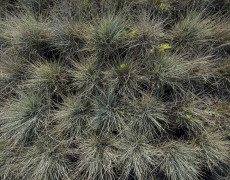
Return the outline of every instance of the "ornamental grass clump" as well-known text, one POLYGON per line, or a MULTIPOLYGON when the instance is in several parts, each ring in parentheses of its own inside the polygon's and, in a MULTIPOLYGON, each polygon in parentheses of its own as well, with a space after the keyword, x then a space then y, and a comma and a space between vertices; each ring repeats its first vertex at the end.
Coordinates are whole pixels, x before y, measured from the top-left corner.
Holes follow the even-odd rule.
POLYGON ((156 177, 156 174, 153 172, 158 170, 159 166, 163 159, 163 152, 157 143, 149 143, 152 141, 148 139, 147 140, 146 136, 141 136, 137 135, 137 136, 129 131, 125 131, 123 135, 119 145, 120 149, 120 166, 119 170, 121 173, 121 178, 124 179, 134 178, 135 179, 144 179, 148 178, 153 179, 156 177))
POLYGON ((77 162, 76 170, 74 174, 74 178, 87 179, 87 180, 94 179, 104 179, 108 180, 110 179, 114 179, 116 175, 114 167, 118 166, 117 162, 118 156, 116 141, 116 139, 109 136, 105 137, 96 135, 93 132, 84 138, 81 138, 80 140, 78 149, 74 153, 78 156, 79 156, 81 160, 77 162))
POLYGON ((6 22, 5 23, 5 27, 2 36, 5 40, 5 41, 8 46, 8 48, 12 48, 14 49, 22 55, 20 56, 26 56, 26 57, 36 52, 41 54, 48 53, 48 45, 47 47, 48 41, 48 22, 44 19, 41 17, 36 18, 31 12, 27 12, 24 14, 19 14, 14 16, 10 16, 6 22))
POLYGON ((213 136, 205 136, 198 138, 196 142, 199 148, 200 148, 199 152, 203 159, 203 163, 204 163, 206 168, 210 170, 215 176, 221 178, 220 175, 223 174, 227 174, 227 172, 229 169, 228 165, 229 161, 229 157, 227 152, 229 151, 229 148, 226 147, 229 145, 229 142, 225 140, 218 134, 213 134, 213 136))
POLYGON ((22 89, 24 89, 24 83, 25 81, 28 77, 28 72, 25 70, 28 68, 28 64, 27 60, 16 56, 16 54, 12 55, 1 55, 0 58, 0 83, 1 91, 0 89, 1 95, 1 96, 6 97, 12 95, 16 91, 22 89))
POLYGON ((185 99, 180 102, 173 108, 174 110, 173 114, 175 119, 175 121, 170 123, 174 124, 175 128, 179 128, 181 130, 186 134, 187 138, 191 138, 195 136, 195 137, 199 135, 204 134, 207 132, 207 128, 215 127, 216 125, 216 121, 218 121, 219 114, 215 111, 210 109, 210 107, 206 104, 197 99, 187 97, 187 99, 185 99))
POLYGON ((61 63, 62 62, 49 62, 46 60, 43 61, 39 61, 32 63, 30 69, 30 75, 27 81, 26 86, 33 88, 38 91, 43 92, 41 91, 52 93, 50 94, 57 92, 57 93, 64 87, 67 80, 68 79, 65 69, 61 63))
POLYGON ((120 63, 116 63, 114 66, 110 66, 108 70, 104 72, 104 82, 105 86, 113 87, 118 94, 122 94, 125 93, 131 95, 142 93, 143 89, 141 86, 144 85, 147 80, 144 76, 144 69, 141 64, 141 63, 132 59, 128 60, 126 60, 120 63))
POLYGON ((46 104, 42 104, 44 103, 43 99, 39 94, 35 94, 32 92, 25 94, 21 94, 19 98, 14 98, 11 103, 9 103, 8 107, 2 115, 0 119, 1 121, 1 138, 8 139, 8 142, 11 142, 16 145, 19 143, 28 143, 33 140, 36 136, 38 136, 40 131, 42 131, 42 127, 44 124, 45 120, 45 116, 47 112, 47 109, 46 104))
POLYGON ((184 179, 192 180, 193 179, 197 179, 202 176, 201 171, 201 166, 202 162, 199 159, 197 150, 191 145, 181 142, 171 142, 167 145, 167 147, 164 153, 165 154, 164 159, 162 163, 161 168, 165 173, 168 178, 169 179, 173 180, 184 179))
POLYGON ((212 47, 210 43, 214 24, 213 23, 211 17, 205 17, 204 14, 196 11, 188 11, 186 15, 181 17, 181 19, 172 28, 171 33, 171 37, 173 44, 178 47, 179 50, 183 52, 188 52, 188 51, 193 54, 196 54, 198 50, 199 51, 205 51, 204 52, 211 49, 212 47))
POLYGON ((90 126, 98 132, 98 133, 103 135, 108 134, 112 132, 121 131, 126 127, 125 120, 126 119, 124 109, 125 111, 125 106, 121 104, 123 104, 119 99, 117 95, 111 90, 107 91, 109 92, 103 93, 100 97, 99 95, 97 99, 93 100, 94 111, 94 115, 91 119, 90 126))
POLYGON ((7 157, 8 162, 7 162, 1 167, 1 171, 5 177, 11 177, 14 179, 33 179, 37 180, 48 179, 70 179, 69 174, 68 165, 66 162, 67 158, 64 151, 63 152, 64 147, 58 146, 53 142, 49 139, 43 138, 45 137, 40 137, 38 141, 29 147, 25 147, 20 149, 17 146, 13 149, 8 150, 8 152, 4 152, 4 156, 7 157), (17 156, 12 155, 15 153, 17 156), (11 174, 14 173, 14 176, 11 174))
POLYGON ((208 70, 212 64, 208 61, 209 57, 191 59, 177 52, 173 53, 169 52, 164 52, 168 50, 168 45, 163 45, 160 49, 161 53, 152 51, 145 63, 147 79, 151 82, 149 84, 151 88, 160 93, 165 90, 170 89, 175 92, 181 92, 179 93, 189 92, 193 85, 199 83, 204 83, 211 76, 208 70))
POLYGON ((60 52, 60 54, 64 54, 72 57, 77 56, 80 51, 82 51, 83 48, 87 42, 86 43, 86 38, 84 34, 86 33, 87 29, 90 29, 87 24, 81 23, 82 22, 70 21, 56 19, 52 24, 51 29, 50 27, 51 35, 50 40, 52 48, 55 50, 60 52))
POLYGON ((94 58, 84 59, 80 62, 75 60, 75 61, 72 62, 73 68, 69 70, 71 80, 72 80, 71 86, 75 89, 82 94, 89 96, 98 92, 100 89, 102 85, 102 73, 97 67, 95 58, 93 57, 94 58))
POLYGON ((70 96, 63 97, 64 101, 60 106, 59 104, 59 109, 55 111, 53 119, 54 122, 58 122, 56 126, 54 132, 62 138, 64 137, 69 138, 81 135, 89 126, 89 118, 88 111, 89 105, 87 104, 87 100, 79 95, 74 97, 69 95, 70 96))
POLYGON ((129 123, 128 127, 129 126, 130 127, 134 134, 142 134, 146 136, 149 140, 153 140, 160 137, 168 128, 169 121, 168 120, 166 114, 167 111, 163 103, 156 98, 151 96, 152 95, 144 95, 144 96, 133 101, 129 102, 130 106, 131 115, 129 123))
POLYGON ((124 35, 123 29, 125 24, 121 16, 109 15, 109 16, 99 19, 94 26, 91 39, 93 47, 93 49, 95 52, 98 59, 98 61, 97 59, 99 65, 102 65, 107 62, 107 63, 116 61, 117 58, 125 46, 124 41, 126 38, 124 35))
POLYGON ((230 99, 229 24, 228 1, 188 0, 184 1, 168 0, 99 0, 57 0, 25 0, 21 1, 11 1, 3 7, 4 13, 0 12, 0 180, 7 180, 163 180, 228 180, 230 176, 230 99))

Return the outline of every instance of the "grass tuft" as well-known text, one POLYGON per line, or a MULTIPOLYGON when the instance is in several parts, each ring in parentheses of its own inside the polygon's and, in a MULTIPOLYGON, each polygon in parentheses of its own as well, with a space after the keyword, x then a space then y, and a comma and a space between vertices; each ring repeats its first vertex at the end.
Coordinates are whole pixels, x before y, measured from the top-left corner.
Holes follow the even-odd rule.
POLYGON ((47 61, 41 62, 38 61, 32 64, 31 65, 31 70, 29 79, 27 81, 27 86, 30 87, 35 88, 35 90, 43 91, 47 91, 51 93, 58 93, 65 85, 67 81, 67 75, 63 66, 62 63, 58 62, 49 62, 47 61))
POLYGON ((137 94, 141 93, 144 91, 142 87, 146 83, 147 79, 145 79, 144 74, 144 69, 141 64, 141 62, 139 62, 132 60, 124 60, 123 62, 119 63, 115 63, 115 66, 111 67, 111 65, 108 70, 103 73, 104 75, 104 83, 106 87, 108 86, 114 88, 117 93, 118 91, 118 94, 128 94, 133 96, 137 94))
POLYGON ((229 170, 230 166, 229 164, 230 160, 229 155, 229 151, 230 145, 228 141, 224 140, 224 139, 221 135, 216 133, 216 134, 209 135, 198 138, 196 141, 197 144, 200 149, 200 154, 204 162, 206 168, 210 170, 210 172, 218 176, 219 175, 225 177, 228 175, 229 175, 229 170))
POLYGON ((147 74, 148 79, 150 82, 152 87, 150 88, 158 91, 162 93, 165 90, 170 89, 175 92, 179 92, 183 94, 186 90, 187 91, 192 88, 195 84, 202 83, 206 82, 212 74, 207 70, 212 67, 212 63, 208 61, 209 57, 189 59, 187 57, 177 53, 159 52, 161 53, 151 53, 148 59, 145 63, 147 74))
POLYGON ((88 123, 88 108, 87 104, 83 98, 79 96, 75 96, 73 99, 73 96, 68 96, 64 98, 64 100, 63 104, 59 105, 59 110, 55 111, 53 119, 56 124, 55 131, 60 134, 61 137, 73 137, 78 136, 84 133, 86 130, 88 123))
POLYGON ((211 109, 208 105, 203 102, 190 98, 187 97, 186 99, 181 101, 182 102, 178 102, 177 106, 173 113, 175 114, 175 117, 171 121, 175 121, 171 123, 175 123, 176 118, 176 122, 175 126, 180 128, 183 130, 187 137, 192 137, 207 133, 206 128, 209 127, 214 127, 216 126, 216 122, 218 119, 220 115, 215 111, 211 109))
POLYGON ((28 63, 27 60, 17 57, 10 55, 1 55, 0 58, 0 85, 1 89, 0 91, 2 96, 6 96, 11 94, 20 89, 23 89, 23 86, 24 82, 27 78, 29 73, 27 71, 28 67, 28 63))
POLYGON ((95 100, 93 101, 94 111, 94 116, 91 120, 90 125, 100 134, 104 135, 110 133, 108 132, 117 131, 121 131, 125 126, 125 114, 124 109, 126 108, 122 105, 117 96, 112 90, 109 90, 108 93, 104 93, 95 100))
POLYGON ((14 148, 11 152, 7 152, 3 155, 8 157, 11 161, 8 166, 4 166, 3 172, 5 177, 9 177, 10 176, 14 179, 33 179, 37 180, 52 179, 65 179, 70 180, 69 176, 68 161, 65 155, 65 151, 64 147, 57 146, 47 139, 43 138, 36 141, 32 146, 21 149, 17 151, 17 156, 12 156, 13 151, 16 151, 14 148))
POLYGON ((162 135, 166 130, 169 121, 168 120, 166 116, 166 108, 165 108, 163 103, 158 100, 154 97, 148 95, 144 95, 144 96, 133 101, 129 102, 129 103, 131 107, 129 108, 132 112, 129 113, 131 114, 129 127, 133 130, 134 134, 142 134, 146 136, 149 140, 150 141, 162 135))
POLYGON ((41 17, 37 19, 31 14, 33 13, 29 13, 25 15, 24 14, 20 14, 17 16, 11 16, 8 21, 6 21, 4 30, 2 36, 11 49, 12 48, 13 48, 23 55, 29 55, 36 52, 43 54, 44 54, 48 47, 47 46, 48 40, 47 42, 48 32, 48 26, 47 22, 42 19, 41 17))
POLYGON ((137 17, 137 22, 135 21, 131 21, 133 26, 133 30, 130 32, 130 36, 138 42, 138 43, 143 42, 150 42, 155 43, 161 41, 165 35, 164 33, 163 24, 163 20, 158 19, 158 17, 151 14, 147 12, 143 12, 142 14, 137 17))
POLYGON ((44 117, 46 113, 46 107, 43 103, 42 99, 40 95, 31 93, 26 93, 28 94, 20 94, 20 95, 19 99, 13 99, 9 106, 2 115, 0 119, 3 124, 0 128, 1 134, 1 138, 6 138, 13 142, 14 144, 21 143, 27 143, 33 139, 35 137, 39 135, 40 127, 41 129, 43 122, 44 124, 44 117))
POLYGON ((94 26, 93 35, 92 33, 93 50, 97 52, 96 53, 98 58, 98 64, 101 65, 106 62, 116 61, 116 57, 119 53, 119 49, 125 48, 123 47, 125 38, 123 30, 124 28, 124 23, 121 17, 112 15, 109 15, 109 16, 101 18, 98 23, 94 26))
POLYGON ((133 178, 142 180, 147 179, 154 179, 155 175, 154 172, 161 161, 162 159, 162 151, 156 146, 148 144, 148 140, 147 142, 146 139, 142 137, 137 137, 135 134, 130 136, 125 140, 125 139, 121 140, 121 154, 119 158, 120 159, 120 163, 121 179, 124 179, 133 178))
POLYGON ((73 61, 73 68, 69 70, 71 77, 72 83, 72 87, 77 90, 78 90, 79 93, 89 95, 95 94, 100 89, 101 85, 102 81, 101 83, 102 74, 101 72, 96 65, 96 63, 94 59, 89 58, 89 59, 86 60, 82 62, 73 61))
POLYGON ((85 31, 89 28, 87 24, 82 23, 73 21, 59 20, 55 20, 55 21, 52 25, 51 31, 50 42, 52 47, 57 50, 62 54, 67 55, 73 57, 77 55, 82 49, 86 43, 85 31))
POLYGON ((115 178, 115 174, 114 167, 117 167, 117 161, 118 155, 116 149, 117 149, 116 144, 116 140, 112 138, 108 137, 110 136, 104 137, 98 136, 94 134, 90 134, 89 136, 81 140, 79 144, 79 147, 76 153, 78 154, 79 158, 79 160, 76 168, 76 172, 74 177, 77 178, 89 180, 94 179, 101 179, 108 180, 113 179, 115 178))
POLYGON ((208 18, 204 17, 204 13, 200 13, 196 11, 189 11, 185 17, 182 16, 180 22, 179 20, 172 29, 171 34, 172 38, 172 42, 173 42, 175 46, 180 47, 180 51, 185 52, 189 51, 190 52, 197 53, 202 47, 202 51, 209 49, 209 43, 211 39, 213 28, 213 24, 211 18, 208 18))
POLYGON ((192 146, 181 142, 181 143, 177 142, 173 142, 166 146, 165 154, 164 159, 161 165, 161 169, 170 180, 186 179, 187 180, 198 180, 201 175, 200 173, 201 171, 201 161, 199 160, 197 150, 192 146))

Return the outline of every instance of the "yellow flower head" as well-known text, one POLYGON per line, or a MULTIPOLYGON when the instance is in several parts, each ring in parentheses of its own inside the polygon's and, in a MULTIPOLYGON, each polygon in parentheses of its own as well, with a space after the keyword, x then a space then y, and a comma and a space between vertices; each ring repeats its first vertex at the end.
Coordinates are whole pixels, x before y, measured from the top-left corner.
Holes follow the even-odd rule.
POLYGON ((125 64, 121 64, 120 66, 120 70, 121 69, 125 68, 125 64))
POLYGON ((161 44, 161 51, 164 52, 166 51, 164 50, 171 48, 168 44, 161 44))
POLYGON ((132 31, 131 34, 134 35, 135 35, 138 30, 139 29, 136 29, 132 31))
POLYGON ((165 4, 163 3, 161 3, 160 7, 162 10, 165 9, 165 4))

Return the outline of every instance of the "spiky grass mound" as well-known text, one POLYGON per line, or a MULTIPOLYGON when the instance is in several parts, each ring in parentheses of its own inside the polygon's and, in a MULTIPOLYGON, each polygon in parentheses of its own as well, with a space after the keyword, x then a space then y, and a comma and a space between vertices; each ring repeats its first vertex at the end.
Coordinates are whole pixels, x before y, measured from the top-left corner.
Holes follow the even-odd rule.
POLYGON ((140 180, 150 179, 189 180, 210 179, 217 180, 230 179, 230 112, 230 60, 229 1, 188 0, 184 1, 170 0, 121 0, 117 1, 107 0, 96 1, 68 0, 49 1, 39 0, 24 0, 22 1, 8 1, 0 6, 0 179, 70 180, 74 179, 97 180, 135 179, 140 180))

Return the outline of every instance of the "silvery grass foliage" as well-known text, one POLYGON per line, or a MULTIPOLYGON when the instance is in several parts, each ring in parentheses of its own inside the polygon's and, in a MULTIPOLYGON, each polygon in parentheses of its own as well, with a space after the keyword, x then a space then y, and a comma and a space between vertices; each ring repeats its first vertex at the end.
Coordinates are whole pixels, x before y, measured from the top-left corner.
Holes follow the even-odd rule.
POLYGON ((9 96, 11 93, 21 89, 23 89, 24 83, 28 76, 28 72, 24 70, 28 67, 28 61, 15 55, 16 54, 6 55, 2 54, 0 57, 0 83, 1 91, 0 89, 1 95, 2 97, 6 97, 9 93, 9 96))
POLYGON ((116 1, 94 0, 66 0, 60 1, 25 0, 5 3, 3 15, 0 20, 0 179, 7 180, 31 179, 40 180, 71 180, 75 179, 94 180, 143 180, 147 179, 190 180, 208 179, 225 180, 230 178, 229 140, 230 116, 230 71, 229 30, 228 1, 188 0, 184 1, 168 0, 120 0, 116 1))
POLYGON ((47 48, 48 39, 47 41, 48 33, 48 23, 42 16, 36 17, 32 12, 28 12, 24 14, 21 13, 16 15, 11 15, 7 18, 8 20, 4 22, 4 26, 3 31, 1 34, 1 38, 3 38, 7 46, 14 49, 23 56, 28 56, 36 52, 41 53, 42 55, 47 48))
POLYGON ((191 53, 192 52, 196 53, 196 49, 198 48, 204 50, 208 48, 210 49, 211 48, 210 43, 214 25, 212 20, 211 17, 204 17, 203 13, 199 13, 195 11, 191 11, 186 14, 186 17, 182 16, 180 20, 176 23, 172 29, 171 34, 172 32, 172 40, 176 46, 179 46, 181 51, 183 51, 183 49, 187 50, 189 49, 191 53))
POLYGON ((82 49, 87 42, 86 41, 85 32, 86 34, 87 29, 89 29, 88 25, 81 22, 77 22, 76 20, 67 21, 69 20, 61 20, 57 19, 54 23, 53 21, 51 28, 50 27, 51 32, 50 41, 53 48, 54 49, 58 51, 62 54, 68 55, 72 57, 76 56, 82 49))
POLYGON ((28 94, 24 94, 20 95, 19 99, 15 98, 9 105, 8 110, 7 108, 1 117, 1 136, 8 139, 9 141, 12 139, 13 144, 17 144, 18 142, 25 143, 31 141, 34 137, 38 135, 40 129, 45 120, 43 116, 44 116, 47 110, 45 105, 43 105, 42 98, 37 94, 30 93, 28 94))

